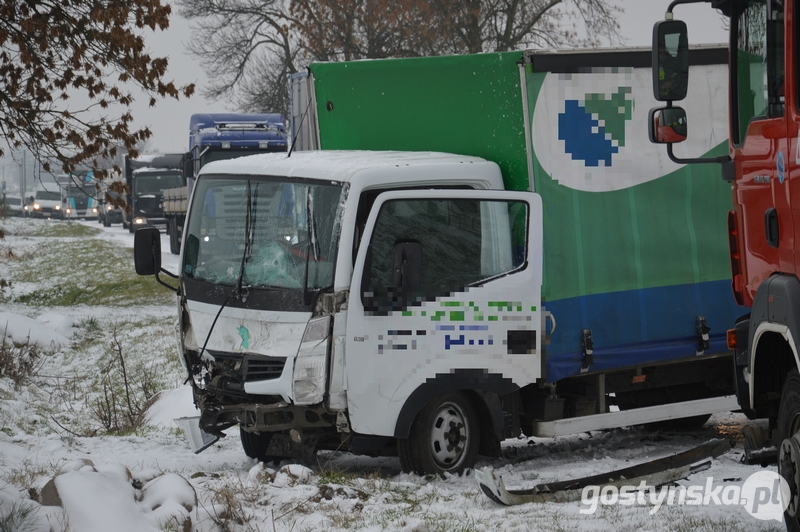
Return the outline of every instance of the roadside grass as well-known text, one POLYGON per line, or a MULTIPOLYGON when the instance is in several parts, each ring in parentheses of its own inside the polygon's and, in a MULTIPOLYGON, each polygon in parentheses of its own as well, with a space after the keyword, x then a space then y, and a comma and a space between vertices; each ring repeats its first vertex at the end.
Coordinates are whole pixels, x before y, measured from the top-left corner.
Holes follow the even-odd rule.
POLYGON ((64 237, 76 237, 78 238, 95 236, 101 232, 100 228, 95 228, 71 221, 30 220, 28 221, 32 223, 26 223, 21 227, 15 226, 13 231, 6 235, 23 234, 27 236, 59 238, 64 237))
POLYGON ((153 278, 140 277, 134 271, 132 250, 114 242, 96 238, 100 230, 80 223, 40 220, 15 220, 2 225, 6 236, 2 244, 14 257, 0 266, 0 273, 6 284, 0 292, 0 304, 15 304, 23 314, 36 315, 49 308, 62 307, 65 314, 75 315, 71 342, 57 352, 52 353, 5 343, 0 351, 0 397, 15 401, 0 409, 0 424, 28 433, 56 432, 65 437, 133 434, 143 431, 146 412, 157 392, 180 385, 184 372, 176 356, 173 312, 168 311, 174 304, 174 294, 156 283, 153 278))
POLYGON ((173 300, 173 293, 157 283, 152 277, 142 277, 135 274, 132 250, 101 239, 92 238, 101 230, 77 223, 30 220, 25 225, 15 224, 6 228, 6 248, 10 249, 16 260, 8 261, 4 278, 12 288, 0 291, 0 302, 52 307, 82 305, 110 305, 130 307, 140 305, 170 305, 173 300), (24 251, 15 252, 9 237, 24 235, 25 241, 24 251), (29 290, 22 290, 20 286, 34 286, 29 290))

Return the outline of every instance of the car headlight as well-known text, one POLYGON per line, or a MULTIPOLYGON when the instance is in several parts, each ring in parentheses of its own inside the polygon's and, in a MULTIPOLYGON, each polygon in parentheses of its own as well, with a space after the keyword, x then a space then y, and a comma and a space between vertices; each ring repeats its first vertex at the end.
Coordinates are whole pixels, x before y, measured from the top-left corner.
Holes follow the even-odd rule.
POLYGON ((305 330, 295 361, 293 375, 293 388, 294 404, 299 405, 310 405, 320 403, 323 399, 325 390, 327 362, 331 319, 329 315, 324 317, 310 320, 305 330))
POLYGON ((107 205, 106 210, 109 211, 113 210, 114 208, 114 206, 112 205, 107 205))
POLYGON ((97 213, 98 211, 98 210, 96 207, 92 209, 92 211, 93 213, 97 213))
MULTIPOLYGON (((60 205, 56 205, 55 208, 55 210, 60 210, 61 208, 61 206, 60 205)), ((38 209, 38 206, 37 207, 38 209)))
POLYGON ((138 217, 136 218, 135 218, 133 223, 137 225, 144 225, 146 222, 144 218, 138 217))
POLYGON ((35 210, 39 210, 41 208, 39 204, 37 203, 35 203, 33 207, 35 210))

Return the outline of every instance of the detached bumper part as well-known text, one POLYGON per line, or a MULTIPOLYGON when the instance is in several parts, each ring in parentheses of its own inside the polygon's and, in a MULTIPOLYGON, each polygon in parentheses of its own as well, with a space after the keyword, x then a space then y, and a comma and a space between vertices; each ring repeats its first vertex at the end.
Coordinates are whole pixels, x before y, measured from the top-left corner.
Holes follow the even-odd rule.
POLYGON ((198 454, 217 442, 221 438, 217 435, 208 433, 202 430, 199 424, 200 416, 184 417, 175 419, 176 424, 184 431, 191 449, 196 454, 198 454))

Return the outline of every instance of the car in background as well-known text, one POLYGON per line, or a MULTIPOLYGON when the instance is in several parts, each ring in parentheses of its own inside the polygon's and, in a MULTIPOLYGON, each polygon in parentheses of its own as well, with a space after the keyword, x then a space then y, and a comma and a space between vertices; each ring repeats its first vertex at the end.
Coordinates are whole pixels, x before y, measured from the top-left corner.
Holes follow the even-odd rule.
POLYGON ((123 212, 121 208, 113 204, 113 201, 116 201, 120 199, 119 193, 113 190, 108 190, 98 194, 98 211, 97 216, 98 222, 103 224, 103 226, 108 227, 114 223, 123 223, 123 212), (106 193, 112 199, 111 203, 106 197, 106 193))
POLYGON ((21 216, 23 213, 23 202, 21 197, 17 195, 9 195, 11 194, 0 197, 0 204, 2 208, 3 217, 8 217, 21 216))
POLYGON ((38 188, 35 192, 33 196, 29 197, 24 208, 27 216, 33 217, 59 219, 63 219, 61 190, 56 187, 55 190, 51 190, 43 188, 38 188))

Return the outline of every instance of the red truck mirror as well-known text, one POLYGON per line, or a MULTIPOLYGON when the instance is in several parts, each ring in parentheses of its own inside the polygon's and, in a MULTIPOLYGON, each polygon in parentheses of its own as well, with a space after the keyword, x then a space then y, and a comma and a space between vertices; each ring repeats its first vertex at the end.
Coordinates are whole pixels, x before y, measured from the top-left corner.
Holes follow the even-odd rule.
POLYGON ((650 141, 654 143, 674 143, 686 141, 687 135, 687 122, 685 110, 679 107, 668 107, 664 108, 655 108, 650 111, 648 120, 650 141))
POLYGON ((652 64, 654 96, 657 101, 672 101, 685 99, 687 93, 689 64, 688 55, 688 37, 686 25, 683 21, 673 20, 665 20, 655 23, 653 31, 652 64))

